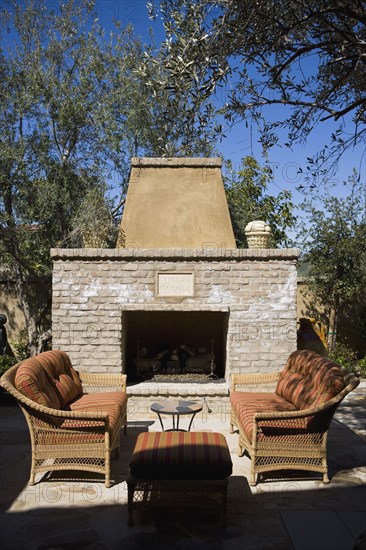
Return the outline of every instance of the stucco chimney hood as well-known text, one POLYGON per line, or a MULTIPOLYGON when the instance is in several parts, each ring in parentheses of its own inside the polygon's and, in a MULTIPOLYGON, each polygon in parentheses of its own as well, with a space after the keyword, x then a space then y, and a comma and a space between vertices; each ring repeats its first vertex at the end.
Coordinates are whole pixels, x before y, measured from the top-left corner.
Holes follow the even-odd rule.
MULTIPOLYGON (((221 247, 232 249, 236 248, 221 172, 222 158, 132 158, 129 184, 124 212, 121 224, 121 232, 126 246, 132 245, 139 249, 200 249, 207 243, 214 243, 221 247)), ((120 241, 116 246, 122 246, 120 241)))

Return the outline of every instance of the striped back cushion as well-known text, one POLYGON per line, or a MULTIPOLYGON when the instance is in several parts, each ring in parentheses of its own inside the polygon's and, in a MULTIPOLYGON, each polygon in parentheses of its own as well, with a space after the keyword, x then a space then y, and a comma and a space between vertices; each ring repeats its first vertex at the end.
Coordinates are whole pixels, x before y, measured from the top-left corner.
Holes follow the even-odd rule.
POLYGON ((291 403, 300 410, 321 405, 332 398, 345 388, 343 371, 341 367, 329 359, 314 352, 309 350, 298 350, 291 354, 277 384, 276 394, 282 397, 291 403))
POLYGON ((18 367, 15 378, 15 386, 20 393, 39 404, 44 406, 56 409, 60 409, 60 401, 56 388, 43 368, 41 363, 36 356, 26 360, 18 367))
POLYGON ((51 350, 43 353, 37 356, 48 376, 55 386, 59 394, 60 406, 63 408, 72 401, 83 393, 81 383, 77 372, 72 368, 69 356, 64 352, 60 350, 51 350))

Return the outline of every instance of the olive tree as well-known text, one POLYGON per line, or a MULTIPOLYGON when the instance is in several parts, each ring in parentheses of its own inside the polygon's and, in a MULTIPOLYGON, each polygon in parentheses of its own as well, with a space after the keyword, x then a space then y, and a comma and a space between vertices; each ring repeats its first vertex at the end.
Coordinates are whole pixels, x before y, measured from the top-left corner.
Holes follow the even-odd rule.
POLYGON ((329 330, 329 346, 330 350, 334 349, 341 319, 347 317, 351 310, 353 314, 352 323, 355 331, 364 331, 365 327, 362 318, 365 314, 366 308, 364 288, 366 283, 366 185, 360 181, 355 172, 344 184, 344 196, 334 196, 332 188, 325 191, 313 193, 302 204, 306 217, 302 224, 299 241, 304 251, 303 261, 308 265, 306 280, 313 294, 323 306, 329 330))
POLYGON ((253 157, 244 157, 241 162, 240 170, 234 171, 230 162, 226 164, 224 183, 235 236, 238 247, 247 247, 247 242, 245 234, 245 225, 254 220, 263 220, 270 225, 272 232, 272 247, 289 244, 288 231, 294 227, 296 219, 293 213, 293 207, 291 193, 286 190, 280 192, 276 197, 268 192, 268 186, 273 180, 272 172, 268 166, 261 167, 253 157))
POLYGON ((365 88, 366 56, 366 3, 362 0, 259 0, 162 0, 149 3, 152 18, 161 17, 165 28, 166 39, 162 46, 165 65, 168 71, 166 86, 188 84, 197 89, 197 94, 211 96, 220 86, 225 88, 221 109, 229 121, 250 118, 259 124, 262 143, 265 150, 278 141, 280 127, 288 131, 288 145, 304 141, 316 126, 331 119, 336 125, 330 140, 320 152, 312 167, 321 167, 329 158, 338 159, 346 149, 365 143, 366 127, 366 92, 365 88), (269 111, 275 105, 275 113, 269 111))
MULTIPOLYGON (((188 123, 182 114, 190 100, 190 90, 186 89, 172 93, 159 85, 159 69, 153 64, 144 76, 135 69, 144 64, 144 50, 153 48, 153 42, 147 47, 134 35, 132 28, 117 27, 107 35, 100 25, 91 0, 70 0, 49 3, 45 0, 7 0, 0 8, 1 25, 3 34, 0 52, 0 247, 2 269, 8 268, 16 280, 19 302, 25 315, 30 352, 35 354, 41 342, 43 310, 49 308, 48 303, 40 307, 30 293, 29 279, 49 274, 51 266, 49 251, 51 247, 72 246, 81 218, 86 225, 85 215, 95 216, 95 209, 84 209, 85 199, 97 195, 117 220, 123 206, 131 155, 160 155, 172 152, 176 154, 206 154, 213 138, 212 125, 198 122, 203 102, 195 105, 195 114, 190 109, 188 123), (107 199, 110 183, 114 184, 115 201, 107 199), (164 112, 181 122, 174 125, 166 122, 164 112), (154 94, 147 82, 153 82, 154 94)), ((104 206, 99 210, 108 219, 104 206)))

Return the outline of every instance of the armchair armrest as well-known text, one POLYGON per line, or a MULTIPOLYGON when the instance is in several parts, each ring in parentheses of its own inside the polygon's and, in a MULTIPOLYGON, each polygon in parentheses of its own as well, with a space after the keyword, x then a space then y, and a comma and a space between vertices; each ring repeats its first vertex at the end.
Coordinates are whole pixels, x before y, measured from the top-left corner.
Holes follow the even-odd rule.
POLYGON ((102 374, 96 373, 82 372, 78 371, 79 376, 84 390, 90 393, 102 391, 121 391, 126 392, 126 385, 127 375, 118 373, 114 374, 102 374))
POLYGON ((301 410, 287 411, 277 411, 273 412, 267 411, 263 411, 255 413, 254 417, 254 421, 271 420, 277 420, 298 419, 302 418, 313 417, 318 414, 327 413, 329 409, 337 406, 342 399, 346 391, 344 390, 338 394, 331 399, 320 405, 306 409, 301 410))
POLYGON ((40 419, 44 422, 48 417, 50 424, 60 425, 61 422, 65 420, 80 421, 94 421, 100 423, 102 422, 108 424, 108 413, 103 412, 75 411, 71 411, 60 409, 54 409, 34 402, 26 397, 22 396, 21 402, 30 416, 40 419))
POLYGON ((280 430, 285 430, 288 435, 294 435, 299 434, 308 429, 311 421, 313 431, 319 434, 323 434, 327 430, 335 409, 339 402, 339 396, 335 396, 334 398, 319 406, 302 410, 277 412, 263 411, 255 413, 253 420, 253 443, 257 438, 258 430, 265 428, 271 428, 271 435, 268 436, 262 435, 265 439, 273 437, 275 431, 279 434, 280 430))
POLYGON ((278 421, 290 419, 296 419, 305 418, 309 416, 313 416, 319 411, 316 409, 305 409, 307 410, 284 411, 280 412, 276 411, 277 412, 269 412, 267 411, 255 413, 254 418, 255 421, 267 421, 272 420, 278 421))
POLYGON ((18 398, 19 404, 25 412, 27 421, 32 434, 41 434, 54 433, 55 438, 59 434, 67 432, 70 433, 74 432, 79 434, 84 431, 89 434, 93 433, 97 434, 106 433, 109 428, 109 419, 108 414, 103 412, 73 411, 68 411, 60 409, 53 409, 37 403, 26 397, 14 390, 13 394, 19 394, 18 398))
POLYGON ((33 452, 35 457, 39 459, 43 458, 49 453, 56 457, 59 453, 63 457, 77 457, 81 458, 85 452, 81 447, 87 446, 90 453, 90 446, 98 444, 104 446, 107 441, 108 445, 110 436, 109 431, 110 424, 108 414, 99 412, 68 411, 53 409, 39 405, 32 410, 25 406, 27 419, 30 430, 32 443, 36 442, 33 452))

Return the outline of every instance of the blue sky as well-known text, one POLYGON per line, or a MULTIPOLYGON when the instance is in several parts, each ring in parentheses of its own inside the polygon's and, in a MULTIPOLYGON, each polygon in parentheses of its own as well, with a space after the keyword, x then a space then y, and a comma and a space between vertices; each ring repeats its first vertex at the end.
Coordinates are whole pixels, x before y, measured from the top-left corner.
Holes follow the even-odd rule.
MULTIPOLYGON (((274 194, 283 189, 287 189, 293 193, 296 202, 300 201, 302 196, 296 192, 296 187, 305 181, 307 158, 316 154, 324 145, 329 144, 331 133, 338 127, 332 122, 318 124, 309 137, 306 144, 294 146, 292 150, 283 145, 287 138, 283 136, 282 143, 270 150, 269 161, 273 167, 274 179, 270 192, 274 194), (300 167, 303 171, 303 176, 299 172, 300 167)), ((113 27, 113 18, 125 25, 129 23, 133 25, 136 33, 143 38, 147 36, 147 30, 150 25, 153 29, 157 40, 164 37, 160 23, 150 21, 147 13, 146 0, 96 0, 96 7, 101 24, 107 29, 113 27)), ((264 162, 260 145, 258 141, 259 136, 254 124, 251 131, 242 121, 230 129, 225 127, 225 133, 227 137, 217 144, 220 154, 226 159, 230 159, 235 166, 239 166, 241 158, 247 155, 253 155, 260 163, 264 162)), ((338 194, 344 192, 342 183, 352 172, 354 167, 360 172, 362 180, 366 180, 366 160, 363 146, 345 154, 341 159, 336 169, 329 173, 329 181, 335 183, 338 194)), ((271 118, 275 118, 281 114, 274 105, 268 113, 271 118)), ((221 96, 226 93, 222 90, 221 96)))

